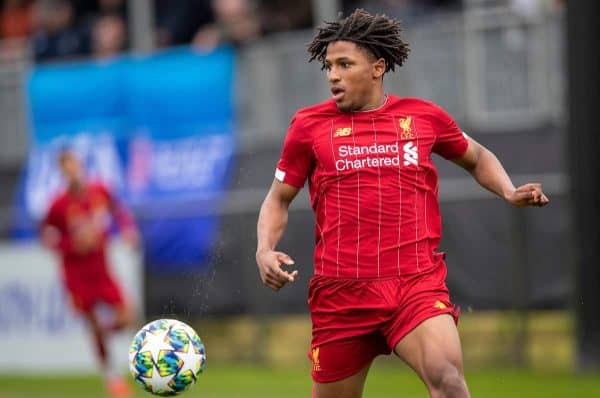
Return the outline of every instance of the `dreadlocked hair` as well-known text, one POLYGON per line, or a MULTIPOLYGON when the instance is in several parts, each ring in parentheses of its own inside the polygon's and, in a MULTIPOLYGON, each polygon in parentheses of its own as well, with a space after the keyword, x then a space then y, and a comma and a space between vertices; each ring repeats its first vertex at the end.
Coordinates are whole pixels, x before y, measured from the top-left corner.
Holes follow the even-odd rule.
POLYGON ((345 18, 335 22, 325 22, 325 27, 320 27, 312 42, 308 44, 308 51, 311 55, 309 62, 316 60, 322 63, 324 69, 327 48, 330 43, 341 40, 353 42, 357 45, 366 49, 372 53, 376 59, 383 58, 386 64, 385 72, 394 71, 395 65, 402 66, 407 57, 410 50, 408 43, 402 40, 400 22, 384 15, 373 15, 362 9, 356 9, 352 14, 345 18))

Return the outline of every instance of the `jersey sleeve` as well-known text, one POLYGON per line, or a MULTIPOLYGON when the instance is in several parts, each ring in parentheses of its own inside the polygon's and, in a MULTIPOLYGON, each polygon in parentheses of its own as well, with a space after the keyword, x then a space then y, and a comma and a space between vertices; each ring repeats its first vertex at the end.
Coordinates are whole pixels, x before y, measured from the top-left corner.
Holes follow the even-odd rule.
POLYGON ((296 115, 292 120, 285 140, 281 156, 277 164, 277 168, 275 174, 275 178, 279 181, 293 186, 297 188, 302 188, 311 170, 314 160, 314 153, 312 147, 312 138, 308 131, 302 128, 299 120, 296 115))
POLYGON ((458 158, 464 155, 468 146, 468 141, 465 134, 449 114, 443 108, 433 105, 433 129, 436 135, 436 139, 433 147, 433 151, 446 159, 453 159, 458 158))
POLYGON ((117 224, 120 231, 131 230, 136 230, 136 225, 132 214, 127 207, 124 206, 121 202, 112 192, 107 186, 103 184, 99 184, 99 188, 106 199, 110 205, 110 210, 117 224))

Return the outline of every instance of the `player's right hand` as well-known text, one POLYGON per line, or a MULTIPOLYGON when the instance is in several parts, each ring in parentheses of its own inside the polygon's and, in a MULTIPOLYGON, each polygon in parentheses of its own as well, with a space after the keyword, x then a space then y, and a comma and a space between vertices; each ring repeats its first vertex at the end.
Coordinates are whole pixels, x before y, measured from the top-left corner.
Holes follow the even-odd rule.
POLYGON ((540 207, 546 206, 549 202, 548 197, 544 194, 541 183, 528 183, 518 187, 507 196, 507 201, 517 207, 535 206, 540 207))
POLYGON ((297 269, 291 272, 285 271, 280 267, 285 266, 294 265, 293 259, 285 253, 271 250, 262 250, 257 252, 256 259, 261 279, 264 284, 275 291, 279 290, 289 282, 294 282, 295 278, 298 274, 297 269))

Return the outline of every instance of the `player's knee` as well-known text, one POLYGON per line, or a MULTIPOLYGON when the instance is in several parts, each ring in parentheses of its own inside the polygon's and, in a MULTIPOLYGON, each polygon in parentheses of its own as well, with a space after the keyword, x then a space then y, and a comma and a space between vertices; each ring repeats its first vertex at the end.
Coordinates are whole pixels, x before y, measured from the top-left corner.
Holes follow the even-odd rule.
POLYGON ((453 368, 452 370, 445 373, 442 378, 440 390, 444 393, 443 397, 463 397, 467 390, 465 381, 463 375, 459 373, 457 369, 453 368))
POLYGON ((135 324, 134 317, 127 314, 128 315, 125 315, 116 321, 115 325, 115 329, 118 330, 126 329, 133 326, 135 324))
POLYGON ((112 323, 109 328, 110 331, 114 332, 123 330, 133 326, 135 323, 135 318, 133 313, 126 308, 120 308, 116 313, 112 323))
POLYGON ((444 398, 465 397, 467 393, 466 383, 463 375, 455 365, 448 363, 429 372, 426 378, 429 389, 430 389, 435 397, 444 398))

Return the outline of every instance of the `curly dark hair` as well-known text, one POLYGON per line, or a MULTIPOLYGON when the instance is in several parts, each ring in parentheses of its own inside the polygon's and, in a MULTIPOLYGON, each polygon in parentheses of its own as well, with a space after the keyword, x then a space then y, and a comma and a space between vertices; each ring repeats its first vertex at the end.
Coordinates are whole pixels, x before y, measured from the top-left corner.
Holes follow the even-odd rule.
POLYGON ((345 18, 335 22, 325 22, 325 26, 319 28, 317 33, 312 42, 308 44, 308 51, 311 55, 309 62, 316 60, 320 61, 324 66, 327 48, 330 43, 341 40, 352 42, 370 52, 376 59, 383 58, 386 64, 385 72, 394 71, 395 65, 402 66, 407 57, 410 50, 408 43, 401 39, 402 30, 400 22, 384 15, 373 15, 362 9, 356 9, 352 14, 345 18))

